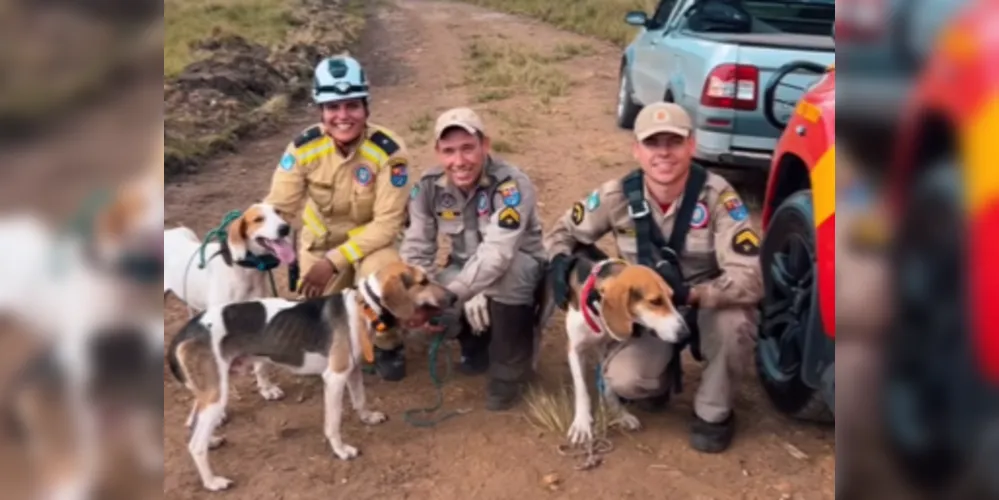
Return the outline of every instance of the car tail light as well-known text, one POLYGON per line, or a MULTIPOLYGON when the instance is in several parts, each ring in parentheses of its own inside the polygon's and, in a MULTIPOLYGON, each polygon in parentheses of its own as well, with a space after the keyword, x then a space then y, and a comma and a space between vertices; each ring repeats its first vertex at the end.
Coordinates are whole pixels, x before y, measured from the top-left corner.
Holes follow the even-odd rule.
POLYGON ((725 64, 715 67, 709 74, 705 82, 700 102, 703 106, 744 110, 753 110, 757 109, 759 78, 759 70, 756 66, 733 64, 725 64))

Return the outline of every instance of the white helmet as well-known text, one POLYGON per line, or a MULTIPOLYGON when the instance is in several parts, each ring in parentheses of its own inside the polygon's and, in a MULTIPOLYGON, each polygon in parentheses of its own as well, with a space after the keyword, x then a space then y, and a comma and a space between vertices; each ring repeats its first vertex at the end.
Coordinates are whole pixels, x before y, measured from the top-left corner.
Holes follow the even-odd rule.
POLYGON ((316 67, 314 73, 313 98, 316 103, 320 104, 344 100, 368 97, 368 84, 365 73, 359 62, 350 56, 342 55, 328 58, 320 62, 316 67))

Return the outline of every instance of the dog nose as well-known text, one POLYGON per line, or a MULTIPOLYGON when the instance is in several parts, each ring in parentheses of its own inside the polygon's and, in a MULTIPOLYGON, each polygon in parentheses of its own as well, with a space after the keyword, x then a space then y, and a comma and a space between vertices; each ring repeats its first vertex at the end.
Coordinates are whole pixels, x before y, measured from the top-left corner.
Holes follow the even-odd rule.
POLYGON ((279 226, 278 230, 278 234, 281 238, 285 237, 289 235, 291 230, 290 225, 286 224, 283 224, 279 226))

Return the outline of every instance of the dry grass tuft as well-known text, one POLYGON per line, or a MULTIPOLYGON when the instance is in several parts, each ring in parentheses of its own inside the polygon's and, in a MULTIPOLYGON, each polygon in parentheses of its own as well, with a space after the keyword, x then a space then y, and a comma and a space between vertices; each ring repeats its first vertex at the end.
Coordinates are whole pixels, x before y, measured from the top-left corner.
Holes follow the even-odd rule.
MULTIPOLYGON (((562 436, 566 435, 573 419, 574 406, 571 386, 562 385, 556 390, 547 390, 532 384, 525 394, 525 414, 530 423, 541 430, 553 433, 562 436)), ((602 398, 591 393, 591 400, 597 404, 594 410, 594 439, 606 437, 612 419, 602 398)))
POLYGON ((528 16, 548 23, 566 30, 603 39, 622 47, 629 43, 636 33, 638 29, 625 23, 624 18, 627 12, 634 10, 643 10, 651 17, 658 2, 654 0, 463 0, 463 1, 510 13, 528 16))
POLYGON ((510 44, 491 44, 480 41, 474 41, 466 47, 466 59, 468 63, 468 82, 477 88, 475 99, 478 103, 500 100, 526 93, 533 95, 546 104, 552 98, 567 95, 572 82, 565 73, 551 65, 551 57, 524 50, 510 44))

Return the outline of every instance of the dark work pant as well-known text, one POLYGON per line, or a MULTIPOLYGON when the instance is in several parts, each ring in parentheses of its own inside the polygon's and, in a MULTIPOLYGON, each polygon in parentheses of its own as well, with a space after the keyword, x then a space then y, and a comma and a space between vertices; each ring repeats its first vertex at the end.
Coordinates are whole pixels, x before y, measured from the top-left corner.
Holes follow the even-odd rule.
POLYGON ((534 336, 534 305, 508 305, 489 299, 490 337, 488 346, 490 362, 489 375, 492 379, 509 382, 526 382, 529 377, 533 358, 534 336))

